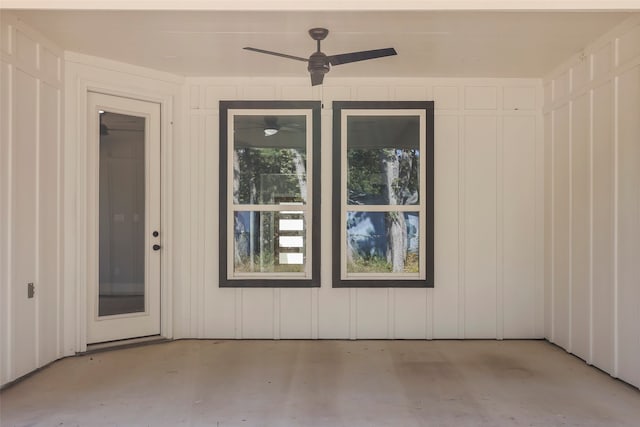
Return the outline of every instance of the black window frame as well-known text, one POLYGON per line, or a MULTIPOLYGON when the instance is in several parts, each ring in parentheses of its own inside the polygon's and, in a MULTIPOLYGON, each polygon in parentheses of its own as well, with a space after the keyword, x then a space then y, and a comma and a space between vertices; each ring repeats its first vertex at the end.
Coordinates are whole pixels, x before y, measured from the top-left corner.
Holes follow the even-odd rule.
POLYGON ((219 287, 242 288, 258 287, 281 288, 303 288, 320 286, 321 232, 321 211, 320 207, 321 173, 321 101, 264 101, 220 101, 219 106, 219 170, 219 287), (227 185, 229 177, 227 167, 228 143, 228 112, 235 109, 242 110, 254 109, 259 110, 279 109, 311 111, 312 119, 312 162, 311 187, 312 191, 311 204, 311 252, 312 256, 311 279, 255 278, 247 278, 233 279, 228 278, 227 261, 228 263, 227 242, 228 237, 227 228, 229 219, 227 215, 227 185))
POLYGON ((332 105, 333 109, 333 151, 332 155, 333 167, 332 200, 332 287, 337 288, 434 288, 434 101, 334 101, 332 105), (426 237, 425 248, 420 248, 426 255, 425 279, 401 279, 397 277, 374 279, 342 279, 341 262, 343 239, 341 228, 342 201, 341 196, 341 181, 342 143, 341 139, 342 117, 343 110, 391 110, 395 109, 410 110, 424 110, 426 118, 426 161, 422 162, 426 170, 426 188, 424 194, 426 205, 424 209, 426 214, 426 237))

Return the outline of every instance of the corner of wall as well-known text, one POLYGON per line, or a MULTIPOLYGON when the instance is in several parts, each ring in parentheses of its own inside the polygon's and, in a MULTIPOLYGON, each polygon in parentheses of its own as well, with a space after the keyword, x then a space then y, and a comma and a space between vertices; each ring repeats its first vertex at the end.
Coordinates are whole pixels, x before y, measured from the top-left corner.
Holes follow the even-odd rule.
POLYGON ((636 256, 640 249, 640 209, 637 205, 637 184, 640 180, 640 127, 637 119, 640 115, 640 14, 635 14, 570 58, 544 79, 545 158, 545 334, 548 339, 612 375, 639 387, 640 383, 640 332, 637 327, 640 320, 637 304, 640 299, 640 289, 637 285, 640 269, 636 256))
POLYGON ((5 384, 61 356, 64 267, 62 201, 64 172, 62 146, 64 138, 64 66, 61 49, 41 34, 18 19, 10 12, 2 11, 0 49, 2 53, 2 94, 0 166, 1 171, 0 204, 2 219, 0 226, 0 299, 2 318, 0 322, 0 383, 5 384), (26 283, 34 283, 35 297, 27 298, 26 283))

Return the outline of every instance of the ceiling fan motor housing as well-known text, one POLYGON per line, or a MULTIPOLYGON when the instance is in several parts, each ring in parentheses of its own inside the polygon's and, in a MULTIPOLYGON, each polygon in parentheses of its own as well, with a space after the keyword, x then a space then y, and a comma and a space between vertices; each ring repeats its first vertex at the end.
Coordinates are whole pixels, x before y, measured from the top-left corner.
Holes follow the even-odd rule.
POLYGON ((310 56, 308 64, 308 71, 313 72, 319 72, 325 74, 330 70, 329 60, 326 55, 322 52, 317 51, 319 52, 315 52, 310 56))

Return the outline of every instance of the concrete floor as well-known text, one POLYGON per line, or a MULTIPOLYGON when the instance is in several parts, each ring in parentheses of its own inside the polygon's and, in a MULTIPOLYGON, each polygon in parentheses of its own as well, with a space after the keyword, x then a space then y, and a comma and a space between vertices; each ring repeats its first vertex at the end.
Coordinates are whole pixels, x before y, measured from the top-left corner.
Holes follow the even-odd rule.
POLYGON ((345 426, 640 426, 640 391, 614 379, 544 341, 202 341, 186 340, 111 351, 61 360, 1 393, 0 426, 345 426))

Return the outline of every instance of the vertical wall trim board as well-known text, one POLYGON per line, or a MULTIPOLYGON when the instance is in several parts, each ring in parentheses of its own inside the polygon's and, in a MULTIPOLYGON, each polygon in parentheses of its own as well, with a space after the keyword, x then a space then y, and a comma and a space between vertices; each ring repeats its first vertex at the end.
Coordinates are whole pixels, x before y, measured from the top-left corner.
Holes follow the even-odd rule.
MULTIPOLYGON (((175 98, 171 97, 169 101, 160 104, 161 114, 161 141, 160 145, 161 155, 160 160, 161 174, 161 212, 160 225, 164 238, 164 242, 173 242, 169 245, 164 245, 163 261, 161 265, 161 325, 160 330, 163 337, 174 338, 174 296, 173 263, 166 260, 174 260, 174 250, 175 244, 172 224, 174 219, 174 194, 173 190, 175 181, 171 181, 168 177, 173 177, 173 167, 174 135, 183 129, 174 124, 174 106, 175 98)), ((178 124, 181 120, 175 120, 178 124)))
POLYGON ((534 157, 533 161, 534 181, 534 208, 535 210, 533 230, 534 240, 533 244, 534 282, 535 286, 534 293, 534 309, 532 319, 534 336, 540 338, 544 337, 544 314, 540 317, 539 307, 544 306, 544 235, 545 237, 544 225, 544 128, 543 119, 539 111, 534 120, 534 124, 536 131, 536 135, 534 143, 534 157), (539 225, 542 221, 542 227, 539 225))
MULTIPOLYGON (((495 268, 496 280, 496 306, 497 310, 496 317, 496 336, 498 340, 504 339, 504 309, 502 305, 504 301, 504 274, 503 270, 504 262, 503 256, 504 246, 504 205, 503 201, 504 195, 504 121, 502 116, 497 117, 496 148, 496 162, 497 168, 495 185, 496 189, 496 262, 495 268)), ((498 98, 502 103, 502 95, 498 98)))
MULTIPOLYGON (((594 89, 589 90, 589 127, 588 131, 589 143, 589 227, 589 281, 588 285, 589 289, 589 303, 588 312, 589 326, 588 324, 589 331, 588 336, 589 342, 587 363, 593 364, 594 336, 594 315, 593 292, 593 282, 594 260, 593 252, 594 238, 594 152, 594 89)), ((592 80, 593 77, 593 55, 591 55, 590 74, 592 80)))
POLYGON ((87 318, 86 303, 86 290, 84 284, 87 277, 87 239, 88 235, 87 222, 87 187, 86 182, 87 170, 86 166, 88 158, 87 144, 81 144, 87 134, 86 117, 81 113, 87 110, 86 91, 86 83, 82 79, 77 88, 77 104, 78 108, 76 112, 77 133, 76 137, 78 142, 74 148, 76 148, 75 154, 76 166, 75 188, 77 192, 76 211, 76 281, 75 285, 76 293, 75 307, 77 307, 75 323, 76 329, 76 341, 75 352, 80 352, 86 350, 86 322, 82 321, 87 318))
MULTIPOLYGON (((35 234, 34 251, 35 267, 34 271, 36 292, 34 296, 35 316, 35 331, 34 335, 35 347, 35 361, 36 367, 40 367, 40 318, 42 287, 40 245, 40 236, 41 232, 40 219, 42 214, 41 210, 40 195, 41 188, 40 181, 41 159, 41 143, 42 111, 41 80, 37 78, 34 81, 36 88, 35 137, 36 156, 35 163, 35 193, 33 196, 35 199, 35 234)), ((40 53, 40 47, 37 43, 36 56, 36 62, 39 69, 40 53)))
MULTIPOLYGON (((8 324, 7 312, 9 308, 9 301, 6 294, 10 285, 9 277, 7 276, 8 264, 6 264, 10 251, 8 244, 9 222, 9 215, 8 200, 6 199, 7 191, 6 186, 10 176, 6 175, 10 159, 7 155, 11 138, 8 129, 11 125, 7 122, 10 115, 11 108, 4 108, 4 106, 0 114, 6 114, 6 120, 4 124, 4 128, 0 130, 0 237, 0 280, 0 294, 2 298, 0 301, 0 348, 7 349, 9 346, 6 340, 9 329, 8 324), (3 130, 7 134, 2 134, 3 130)), ((6 365, 7 354, 6 350, 0 352, 0 385, 9 380, 9 372, 6 365)), ((2 88, 3 83, 1 79, 9 73, 10 63, 5 64, 0 61, 0 88, 2 88)), ((0 102, 5 102, 10 103, 9 91, 10 91, 11 80, 7 78, 7 83, 2 91, 3 98, 0 102)), ((2 119, 0 115, 0 124, 2 119)))
MULTIPOLYGON (((13 352, 8 351, 13 341, 14 326, 13 323, 13 305, 10 303, 13 299, 13 270, 12 266, 13 262, 13 254, 12 249, 14 237, 13 227, 11 225, 13 222, 13 161, 13 152, 15 139, 14 132, 13 118, 15 109, 15 90, 14 86, 15 78, 14 65, 10 65, 8 72, 8 84, 9 108, 7 120, 8 145, 7 149, 7 213, 8 219, 7 242, 7 270, 6 274, 7 280, 7 302, 5 320, 6 318, 6 337, 5 358, 7 376, 6 378, 7 382, 16 378, 13 369, 13 352)), ((10 35, 15 30, 11 28, 10 35)))
MULTIPOLYGON (((544 212, 545 208, 544 203, 544 195, 542 192, 542 203, 540 203, 540 176, 542 176, 542 190, 544 193, 544 137, 540 141, 540 134, 544 135, 544 123, 539 111, 535 120, 536 137, 535 142, 534 175, 535 185, 534 205, 535 207, 535 213, 534 236, 536 236, 534 244, 535 270, 535 278, 534 282, 537 284, 541 283, 544 289, 544 282, 545 278, 544 269, 544 238, 545 234, 544 229, 544 212), (542 266, 539 259, 540 246, 540 236, 542 236, 542 266), (540 154, 542 150, 542 174, 540 174, 540 154), (540 218, 543 222, 543 226, 540 228, 540 218)), ((539 286, 534 292, 535 307, 533 315, 533 328, 535 336, 544 337, 544 315, 539 319, 539 308, 540 304, 544 304, 544 290, 542 296, 542 302, 540 298, 539 286), (538 328, 542 325, 542 331, 538 328)), ((542 105, 537 99, 536 106, 542 105)), ((539 96, 540 89, 538 89, 539 96)))
MULTIPOLYGON (((613 366, 614 376, 618 377, 619 373, 619 351, 620 347, 619 338, 619 220, 620 210, 619 187, 620 176, 619 161, 619 74, 616 74, 613 79, 613 121, 614 157, 615 161, 614 166, 614 242, 613 246, 614 250, 614 279, 613 298, 614 302, 613 313, 614 337, 613 366)), ((613 45, 614 69, 618 67, 619 63, 620 38, 616 37, 613 45)))
MULTIPOLYGON (((573 175, 571 172, 573 169, 573 147, 574 143, 573 138, 574 131, 573 126, 574 107, 575 103, 572 99, 569 103, 569 117, 568 121, 569 133, 568 149, 569 157, 569 211, 568 215, 569 223, 569 240, 568 245, 569 249, 568 272, 568 326, 568 343, 566 351, 573 352, 573 294, 573 243, 572 245, 574 231, 573 218, 573 175)), ((570 71, 570 88, 573 83, 573 68, 570 71)))
MULTIPOLYGON (((614 79, 613 92, 614 103, 613 107, 614 115, 613 121, 614 125, 614 157, 615 161, 614 168, 614 242, 613 246, 614 254, 614 274, 613 293, 614 305, 613 309, 614 341, 614 376, 619 376, 619 217, 620 213, 619 198, 619 183, 620 179, 619 160, 619 96, 619 78, 617 75, 614 79)), ((618 39, 616 41, 616 50, 617 52, 618 39)))
POLYGON ((62 328, 62 356, 74 354, 75 344, 74 340, 76 323, 75 318, 76 313, 75 294, 76 274, 77 270, 76 265, 77 256, 75 234, 77 229, 76 212, 76 193, 73 189, 75 183, 74 178, 76 173, 75 146, 76 133, 73 124, 74 116, 70 112, 77 104, 77 94, 67 85, 73 74, 66 72, 64 78, 65 86, 62 91, 64 95, 64 120, 60 126, 67 130, 62 139, 60 148, 62 155, 64 167, 64 172, 60 170, 62 195, 61 206, 61 219, 64 231, 61 235, 61 242, 64 253, 61 276, 61 306, 62 312, 61 316, 62 328))
MULTIPOLYGON (((550 297, 551 305, 547 314, 551 319, 551 332, 550 341, 556 343, 555 303, 555 271, 556 267, 555 248, 555 183, 555 150, 556 140, 555 142, 556 111, 552 110, 550 114, 551 124, 551 131, 549 136, 551 139, 550 147, 551 151, 550 156, 551 160, 550 173, 551 174, 550 181, 551 194, 549 199, 551 204, 550 208, 551 228, 550 238, 551 240, 550 246, 551 254, 550 279, 551 283, 550 289, 551 295, 550 297)), ((552 83, 552 100, 554 97, 553 93, 555 90, 555 79, 552 83)))
POLYGON ((535 226, 536 246, 535 256, 536 262, 536 309, 534 317, 534 324, 535 336, 539 338, 545 337, 546 332, 545 307, 546 303, 545 298, 546 284, 545 286, 546 274, 546 265, 547 259, 545 255, 546 246, 545 243, 546 234, 545 227, 547 204, 545 192, 545 165, 546 153, 544 116, 542 112, 542 107, 544 104, 544 89, 543 82, 540 82, 537 89, 536 144, 535 177, 536 199, 536 222, 535 226))
MULTIPOLYGON (((64 275, 64 265, 65 261, 63 235, 64 237, 64 220, 63 203, 65 195, 63 177, 64 164, 63 141, 63 93, 59 88, 57 92, 58 116, 58 132, 56 136, 57 152, 57 179, 56 188, 59 195, 57 202, 58 228, 56 236, 58 249, 57 260, 56 296, 57 306, 56 313, 57 317, 56 321, 58 326, 57 333, 57 345, 56 354, 58 358, 63 357, 64 321, 63 323, 64 297, 63 291, 64 275)), ((58 74, 62 79, 63 69, 60 60, 58 60, 58 74)))

